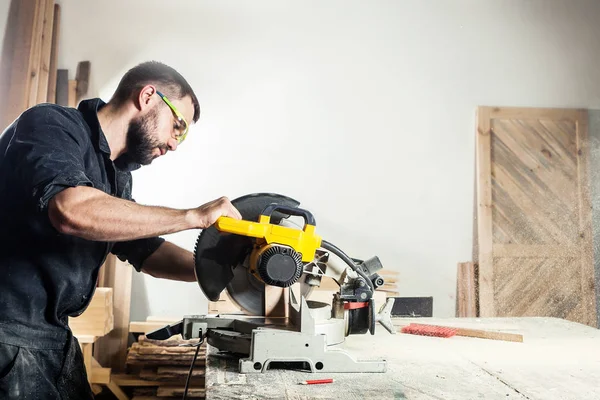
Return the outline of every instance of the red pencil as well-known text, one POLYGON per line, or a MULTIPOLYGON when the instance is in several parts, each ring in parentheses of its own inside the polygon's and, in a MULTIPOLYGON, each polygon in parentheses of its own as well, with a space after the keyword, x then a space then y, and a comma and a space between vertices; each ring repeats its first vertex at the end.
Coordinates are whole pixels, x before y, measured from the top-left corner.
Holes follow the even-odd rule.
POLYGON ((318 384, 333 383, 334 381, 334 379, 328 378, 329 379, 324 379, 308 380, 301 382, 300 383, 300 384, 307 385, 318 384))

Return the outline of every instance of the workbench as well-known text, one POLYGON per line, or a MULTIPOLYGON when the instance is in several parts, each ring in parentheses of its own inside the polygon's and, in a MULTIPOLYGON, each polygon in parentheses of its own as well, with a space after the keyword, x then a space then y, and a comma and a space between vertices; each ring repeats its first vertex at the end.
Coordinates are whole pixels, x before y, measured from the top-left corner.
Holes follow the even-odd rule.
POLYGON ((284 370, 271 370, 261 374, 238 374, 238 358, 221 353, 213 346, 207 345, 206 380, 206 400, 229 399, 340 399, 346 400, 387 399, 442 399, 446 400, 491 399, 568 400, 587 400, 600 399, 600 330, 591 327, 554 318, 451 318, 447 319, 427 318, 404 318, 394 321, 403 324, 413 322, 517 333, 523 335, 523 343, 456 336, 445 338, 421 336, 398 333, 392 336, 378 324, 374 335, 354 335, 347 337, 343 347, 356 359, 386 358, 389 365, 385 373, 337 374, 313 373, 284 370), (314 385, 299 385, 302 380, 334 377, 334 383, 314 385))

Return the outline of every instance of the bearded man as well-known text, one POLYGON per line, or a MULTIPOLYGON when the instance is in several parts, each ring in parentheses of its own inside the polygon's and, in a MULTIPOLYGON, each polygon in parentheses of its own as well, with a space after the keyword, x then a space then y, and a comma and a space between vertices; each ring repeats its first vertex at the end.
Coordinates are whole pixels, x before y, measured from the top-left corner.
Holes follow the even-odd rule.
POLYGON ((156 277, 190 282, 195 280, 193 254, 165 240, 159 236, 189 229, 202 229, 210 226, 221 216, 242 217, 225 196, 193 209, 184 210, 140 205, 132 200, 132 171, 177 148, 185 139, 191 124, 198 121, 200 110, 197 98, 189 84, 175 69, 158 62, 145 62, 131 69, 123 77, 109 103, 97 98, 82 101, 76 109, 50 104, 37 105, 23 112, 0 136, 0 398, 71 399, 93 399, 79 346, 68 326, 68 317, 80 315, 89 304, 95 288, 99 269, 110 252, 138 270, 156 277))

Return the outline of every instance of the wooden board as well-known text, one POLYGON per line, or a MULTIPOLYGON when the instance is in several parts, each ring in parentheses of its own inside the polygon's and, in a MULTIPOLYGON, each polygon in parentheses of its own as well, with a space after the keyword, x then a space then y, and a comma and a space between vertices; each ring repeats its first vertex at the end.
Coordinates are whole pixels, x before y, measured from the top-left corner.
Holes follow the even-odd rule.
POLYGON ((467 262, 463 263, 459 263, 457 270, 457 317, 475 317, 478 315, 477 304, 477 283, 476 264, 472 262, 467 262))
POLYGON ((129 335, 130 310, 131 296, 131 287, 133 267, 129 264, 121 261, 112 254, 108 256, 103 268, 103 281, 99 282, 99 286, 113 288, 114 318, 114 329, 107 335, 98 339, 94 351, 94 356, 103 366, 112 368, 114 372, 123 372, 125 365, 129 335))
POLYGON ((54 9, 51 50, 49 71, 48 84, 47 102, 52 103, 56 103, 57 72, 58 58, 58 46, 60 34, 60 23, 61 9, 59 4, 55 4, 54 9))
POLYGON ((40 11, 41 0, 22 0, 12 2, 10 7, 3 52, 2 65, 3 92, 10 101, 2 103, 2 127, 8 126, 15 119, 28 107, 28 103, 31 84, 30 71, 32 67, 35 50, 33 45, 34 37, 34 28, 38 17, 43 16, 40 11))
POLYGON ((35 103, 30 105, 43 103, 47 101, 51 59, 53 39, 54 9, 54 0, 45 0, 45 6, 42 24, 42 29, 40 49, 40 59, 38 71, 39 76, 37 82, 37 89, 35 97, 31 101, 35 103))
POLYGON ((565 109, 501 108, 479 107, 478 114, 477 147, 478 167, 478 203, 479 297, 481 316, 554 316, 593 326, 597 325, 591 222, 591 204, 589 191, 588 168, 589 146, 587 128, 588 117, 585 110, 565 109))

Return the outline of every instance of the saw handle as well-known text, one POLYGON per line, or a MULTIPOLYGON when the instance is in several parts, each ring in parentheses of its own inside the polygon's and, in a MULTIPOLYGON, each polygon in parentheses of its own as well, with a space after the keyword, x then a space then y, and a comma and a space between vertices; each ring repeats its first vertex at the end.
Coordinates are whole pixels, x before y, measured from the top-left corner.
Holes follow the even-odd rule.
POLYGON ((279 211, 285 214, 302 217, 305 221, 305 224, 315 226, 316 222, 314 216, 309 211, 299 208, 282 205, 276 203, 272 203, 265 207, 261 213, 261 215, 269 218, 269 222, 272 215, 275 211, 279 211))

